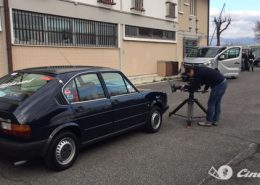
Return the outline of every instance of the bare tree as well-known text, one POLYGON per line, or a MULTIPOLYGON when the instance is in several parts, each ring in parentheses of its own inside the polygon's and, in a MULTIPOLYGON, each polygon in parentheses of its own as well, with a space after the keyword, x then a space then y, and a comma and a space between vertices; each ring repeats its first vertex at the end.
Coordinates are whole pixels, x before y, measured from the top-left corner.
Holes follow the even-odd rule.
POLYGON ((255 36, 257 42, 260 42, 260 21, 257 21, 254 28, 255 36))
POLYGON ((216 26, 217 42, 217 46, 220 46, 220 36, 222 32, 226 30, 231 23, 231 18, 229 17, 230 18, 224 17, 225 18, 219 17, 217 18, 216 16, 214 19, 214 22, 216 26), (222 25, 225 25, 223 29, 221 29, 222 25))

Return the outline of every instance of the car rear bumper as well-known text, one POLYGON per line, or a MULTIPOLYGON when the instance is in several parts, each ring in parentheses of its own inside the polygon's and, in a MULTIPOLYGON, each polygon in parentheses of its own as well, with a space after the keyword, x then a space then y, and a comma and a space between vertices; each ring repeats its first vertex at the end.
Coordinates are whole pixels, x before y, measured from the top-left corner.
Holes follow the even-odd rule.
POLYGON ((2 138, 0 138, 0 153, 9 157, 17 159, 27 159, 35 157, 43 156, 44 154, 44 150, 46 147, 47 140, 38 141, 32 142, 20 142, 12 141, 8 139, 2 138))

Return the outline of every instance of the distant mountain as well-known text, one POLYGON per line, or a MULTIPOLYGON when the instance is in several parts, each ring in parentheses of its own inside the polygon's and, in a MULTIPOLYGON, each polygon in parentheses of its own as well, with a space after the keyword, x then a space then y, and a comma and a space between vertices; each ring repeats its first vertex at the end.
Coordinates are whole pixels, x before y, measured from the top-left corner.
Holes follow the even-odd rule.
MULTIPOLYGON (((255 38, 253 37, 241 37, 239 38, 221 38, 221 45, 240 45, 244 46, 257 44, 256 43, 255 38)), ((213 38, 211 46, 212 45, 216 45, 216 39, 214 39, 213 38)))

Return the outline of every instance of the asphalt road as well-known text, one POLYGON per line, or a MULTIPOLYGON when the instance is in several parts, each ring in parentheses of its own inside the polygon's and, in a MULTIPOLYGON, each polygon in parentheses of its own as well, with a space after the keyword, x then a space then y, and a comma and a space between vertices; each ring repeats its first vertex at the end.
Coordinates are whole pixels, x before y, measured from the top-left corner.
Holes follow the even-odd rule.
MULTIPOLYGON (((243 72, 238 79, 234 79, 228 80, 228 89, 223 99, 221 121, 219 126, 207 128, 197 126, 196 120, 191 128, 187 129, 185 121, 181 118, 173 116, 168 119, 168 111, 164 116, 164 123, 160 131, 155 134, 147 134, 137 130, 85 148, 80 154, 74 166, 65 171, 59 172, 54 172, 45 168, 42 160, 38 159, 32 160, 20 166, 14 166, 8 158, 0 156, 0 185, 103 185, 197 185, 201 184, 206 185, 213 185, 217 184, 224 185, 253 185, 260 184, 260 178, 237 178, 236 175, 241 169, 247 169, 252 172, 256 172, 260 173, 260 157, 258 143, 260 143, 260 88, 259 84, 260 78, 260 68, 256 68, 254 72, 243 72), (208 175, 209 170, 213 165, 216 169, 225 164, 229 164, 233 169, 234 175, 229 181, 218 180, 208 175)), ((187 93, 177 93, 171 94, 168 84, 165 82, 138 87, 166 91, 168 94, 170 109, 171 110, 187 97, 187 93)), ((195 95, 204 106, 209 95, 196 93, 195 95)), ((203 113, 197 108, 194 115, 203 117, 203 113)), ((185 115, 187 109, 184 107, 179 113, 185 115)), ((174 83, 182 83, 178 81, 174 83)))

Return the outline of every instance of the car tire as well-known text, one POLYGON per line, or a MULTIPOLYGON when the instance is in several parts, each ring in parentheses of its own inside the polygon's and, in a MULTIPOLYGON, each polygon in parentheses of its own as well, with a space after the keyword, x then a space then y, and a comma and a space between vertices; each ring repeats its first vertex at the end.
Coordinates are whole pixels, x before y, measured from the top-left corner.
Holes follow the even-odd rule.
POLYGON ((144 130, 145 131, 149 133, 155 133, 159 131, 161 127, 162 123, 162 112, 160 108, 156 106, 157 107, 153 107, 150 112, 149 115, 148 119, 145 125, 144 130))
POLYGON ((45 157, 45 163, 48 168, 58 171, 64 170, 70 167, 75 161, 77 157, 79 149, 78 139, 76 135, 74 133, 66 131, 61 133, 57 135, 51 143, 47 153, 45 157))

